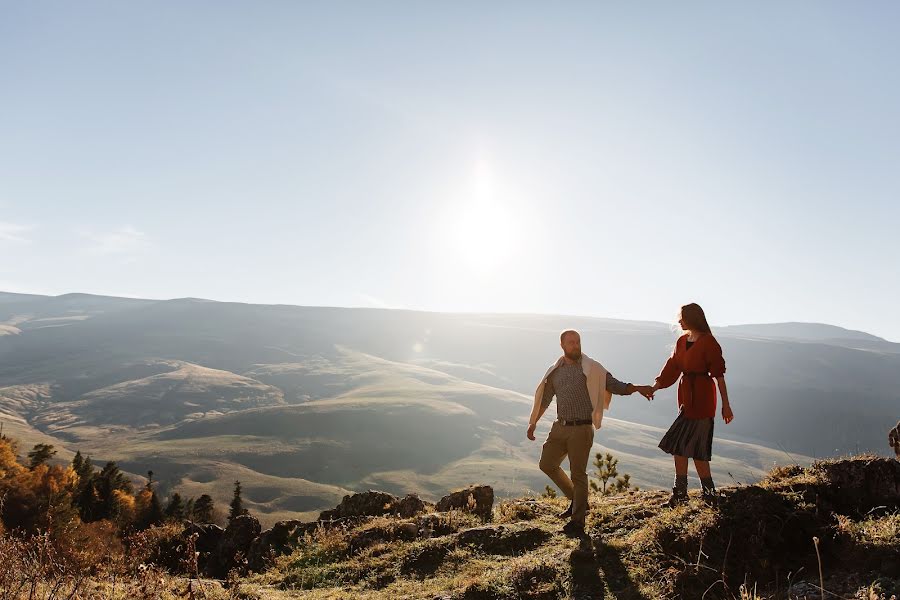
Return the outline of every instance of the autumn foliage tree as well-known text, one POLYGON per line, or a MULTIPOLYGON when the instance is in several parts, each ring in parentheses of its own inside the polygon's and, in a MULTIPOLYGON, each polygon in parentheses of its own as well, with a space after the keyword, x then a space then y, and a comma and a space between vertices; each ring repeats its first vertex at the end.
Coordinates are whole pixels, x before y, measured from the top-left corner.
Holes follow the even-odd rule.
POLYGON ((178 493, 173 495, 165 513, 156 494, 151 471, 146 485, 135 494, 131 480, 114 461, 107 462, 98 472, 90 459, 77 452, 69 465, 49 464, 56 452, 51 444, 37 444, 27 455, 25 463, 20 462, 17 441, 0 434, 0 532, 18 531, 27 536, 47 531, 53 537, 66 537, 75 548, 90 538, 109 539, 110 530, 121 536, 133 531, 162 524, 166 518, 177 521, 195 512, 203 520, 212 519, 212 499, 205 494, 196 505, 193 499, 184 500, 178 493))
MULTIPOLYGON (((60 464, 52 444, 37 444, 20 459, 18 442, 0 433, 0 541, 15 537, 25 548, 35 548, 49 540, 52 545, 52 562, 55 569, 64 563, 66 568, 85 571, 97 568, 99 563, 118 560, 133 549, 135 536, 144 535, 141 529, 148 529, 149 536, 167 535, 165 519, 175 522, 192 516, 211 523, 214 515, 212 497, 205 495, 195 502, 192 498, 184 499, 177 493, 173 494, 165 512, 161 507, 150 471, 147 483, 135 493, 131 478, 112 460, 98 470, 89 457, 77 452, 69 464, 60 464)), ((0 568, 7 557, 0 556, 0 568)))
MULTIPOLYGON (((215 511, 212 498, 205 494, 196 499, 186 498, 173 490, 163 510, 158 496, 152 471, 148 473, 147 482, 136 489, 131 477, 113 461, 106 462, 101 470, 95 467, 90 457, 77 452, 68 465, 59 459, 53 445, 37 444, 29 451, 21 453, 17 441, 3 434, 0 422, 0 549, 20 548, 40 576, 80 577, 110 570, 130 569, 138 560, 142 564, 158 550, 179 553, 184 549, 176 543, 185 519, 195 519, 207 524, 225 518, 215 511)), ((0 600, 7 597, 4 574, 19 578, 10 557, 0 552, 0 600)), ((31 587, 30 597, 78 597, 51 585, 39 594, 31 587)), ((235 498, 232 509, 237 514, 247 514, 242 505, 240 484, 236 481, 235 498)), ((13 597, 20 597, 13 589, 13 597)))
POLYGON ((123 507, 122 502, 123 494, 133 496, 133 487, 129 478, 123 473, 115 462, 109 461, 94 478, 94 488, 96 503, 93 520, 105 519, 117 522, 121 520, 123 507))
MULTIPOLYGON (((17 461, 17 442, 3 436, 0 440, 0 497, 3 501, 1 517, 5 530, 20 529, 30 534, 42 530, 53 533, 72 526, 78 518, 77 511, 71 502, 78 478, 72 468, 49 464, 31 459, 28 469, 17 461)), ((46 450, 36 447, 29 455, 45 456, 46 450)))

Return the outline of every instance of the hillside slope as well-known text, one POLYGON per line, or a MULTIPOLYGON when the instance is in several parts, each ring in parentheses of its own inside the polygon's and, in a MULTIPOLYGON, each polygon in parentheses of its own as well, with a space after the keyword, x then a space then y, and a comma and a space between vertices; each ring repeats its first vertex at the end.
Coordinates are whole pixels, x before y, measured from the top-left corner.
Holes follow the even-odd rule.
POLYGON ((900 591, 900 462, 874 457, 822 462, 806 469, 797 466, 775 470, 758 485, 725 487, 719 507, 711 509, 694 496, 688 504, 673 510, 659 507, 666 495, 661 492, 637 492, 592 498, 586 535, 580 539, 562 536, 556 514, 566 502, 539 497, 506 500, 495 506, 492 519, 484 524, 468 513, 434 513, 411 518, 367 517, 339 526, 320 526, 299 537, 295 551, 276 560, 270 570, 247 580, 245 590, 264 598, 325 598, 487 600, 582 598, 614 600, 773 598, 820 599, 818 550, 827 598, 887 598, 900 591))

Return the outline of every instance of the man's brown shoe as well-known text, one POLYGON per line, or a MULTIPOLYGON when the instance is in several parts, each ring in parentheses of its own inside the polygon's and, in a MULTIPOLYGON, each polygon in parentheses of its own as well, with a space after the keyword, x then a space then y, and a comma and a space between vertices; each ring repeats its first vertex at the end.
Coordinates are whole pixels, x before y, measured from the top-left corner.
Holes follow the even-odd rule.
POLYGON ((570 537, 581 537, 585 535, 585 525, 583 522, 571 520, 562 528, 562 532, 566 535, 570 537))
POLYGON ((570 519, 573 513, 573 503, 571 500, 567 509, 561 513, 557 514, 557 518, 562 519, 570 519))

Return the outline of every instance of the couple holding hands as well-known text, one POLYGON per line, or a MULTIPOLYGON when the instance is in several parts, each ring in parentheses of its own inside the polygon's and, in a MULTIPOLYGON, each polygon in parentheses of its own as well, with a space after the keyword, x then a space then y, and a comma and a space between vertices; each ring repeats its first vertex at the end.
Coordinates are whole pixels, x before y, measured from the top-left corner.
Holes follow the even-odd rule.
POLYGON ((558 516, 570 520, 562 529, 568 535, 583 535, 588 506, 588 477, 586 472, 595 430, 600 428, 604 410, 609 408, 612 394, 630 395, 636 392, 651 400, 657 390, 671 386, 680 378, 678 389, 679 414, 660 442, 658 447, 675 457, 675 484, 666 506, 673 507, 687 500, 687 475, 689 458, 693 461, 703 489, 703 500, 715 506, 717 496, 710 470, 714 421, 717 401, 717 386, 722 398, 722 416, 726 424, 733 420, 724 377, 725 365, 721 347, 713 336, 702 308, 693 303, 681 307, 679 324, 684 331, 653 385, 637 386, 617 380, 598 362, 582 353, 580 335, 574 330, 563 331, 559 339, 564 354, 548 370, 537 387, 527 433, 529 440, 536 440, 534 433, 537 423, 555 395, 558 415, 543 445, 539 466, 570 500, 569 508, 558 516), (565 456, 569 457, 571 479, 560 466, 565 456))

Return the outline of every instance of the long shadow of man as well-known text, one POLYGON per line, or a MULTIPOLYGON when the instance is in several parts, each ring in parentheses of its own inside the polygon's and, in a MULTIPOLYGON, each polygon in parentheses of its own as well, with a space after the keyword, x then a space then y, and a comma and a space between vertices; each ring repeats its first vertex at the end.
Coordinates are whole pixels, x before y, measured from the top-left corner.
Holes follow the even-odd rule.
POLYGON ((606 590, 608 589, 616 600, 652 600, 652 598, 642 593, 637 584, 630 576, 618 549, 602 541, 599 537, 592 540, 585 535, 581 540, 581 546, 573 555, 571 563, 571 583, 570 596, 577 599, 606 600, 606 590))

